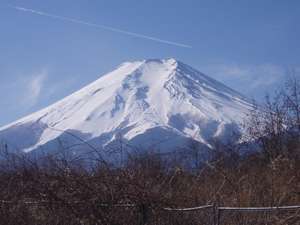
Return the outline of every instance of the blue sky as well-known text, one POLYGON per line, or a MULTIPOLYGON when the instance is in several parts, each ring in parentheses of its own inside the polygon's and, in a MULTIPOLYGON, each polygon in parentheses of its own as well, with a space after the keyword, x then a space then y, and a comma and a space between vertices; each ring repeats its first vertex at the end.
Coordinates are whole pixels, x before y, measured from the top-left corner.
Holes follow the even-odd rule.
POLYGON ((265 92, 272 92, 280 86, 287 75, 287 70, 292 69, 300 72, 300 25, 300 1, 294 0, 227 0, 219 1, 209 0, 205 1, 199 0, 108 0, 51 0, 46 1, 34 0, 0 0, 0 97, 0 126, 4 125, 54 102, 93 81, 103 74, 113 69, 119 64, 126 61, 149 58, 159 58, 174 57, 217 79, 247 96, 261 99, 265 92), (136 37, 99 28, 38 15, 14 9, 8 5, 19 6, 92 23, 116 28, 165 40, 188 45, 193 48, 186 48, 136 37))

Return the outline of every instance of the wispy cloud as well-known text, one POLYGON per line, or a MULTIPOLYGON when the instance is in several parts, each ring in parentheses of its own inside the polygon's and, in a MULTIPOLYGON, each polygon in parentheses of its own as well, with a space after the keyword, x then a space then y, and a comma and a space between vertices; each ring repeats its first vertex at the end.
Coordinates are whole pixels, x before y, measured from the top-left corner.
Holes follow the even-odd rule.
POLYGON ((100 29, 107 30, 113 32, 124 34, 126 35, 135 37, 149 40, 165 44, 172 45, 177 47, 188 48, 192 48, 192 46, 185 44, 177 42, 166 40, 159 38, 142 34, 129 31, 109 26, 98 24, 93 23, 85 21, 67 17, 57 15, 48 13, 46 12, 40 11, 33 9, 16 6, 10 5, 9 7, 14 8, 12 9, 18 10, 24 12, 35 14, 41 16, 48 17, 54 19, 70 22, 88 26, 100 29))
POLYGON ((288 68, 279 65, 271 64, 249 65, 244 65, 232 63, 233 64, 217 64, 205 66, 203 68, 206 73, 211 76, 215 78, 237 90, 251 97, 259 97, 263 96, 266 92, 272 92, 281 86, 285 79, 288 75, 288 68))
POLYGON ((277 65, 269 64, 264 64, 260 65, 222 65, 218 67, 217 65, 216 69, 217 71, 216 75, 224 78, 239 79, 243 81, 248 82, 248 84, 251 89, 260 88, 260 87, 272 85, 284 77, 286 73, 286 69, 283 67, 277 65))
POLYGON ((19 74, 15 74, 11 79, 9 78, 4 82, 0 82, 0 96, 2 96, 0 103, 0 108, 2 109, 0 112, 0 117, 7 118, 11 117, 11 121, 15 120, 16 118, 24 116, 29 113, 37 109, 38 109, 38 104, 44 101, 46 92, 49 87, 49 84, 46 85, 46 81, 49 81, 48 72, 45 68, 41 70, 36 70, 37 72, 30 73, 24 72, 20 72, 19 74))
POLYGON ((37 73, 29 77, 28 81, 27 79, 25 86, 26 84, 25 94, 23 98, 23 104, 25 104, 30 107, 35 105, 39 99, 41 95, 45 82, 47 78, 48 74, 46 70, 44 70, 39 73, 37 73))

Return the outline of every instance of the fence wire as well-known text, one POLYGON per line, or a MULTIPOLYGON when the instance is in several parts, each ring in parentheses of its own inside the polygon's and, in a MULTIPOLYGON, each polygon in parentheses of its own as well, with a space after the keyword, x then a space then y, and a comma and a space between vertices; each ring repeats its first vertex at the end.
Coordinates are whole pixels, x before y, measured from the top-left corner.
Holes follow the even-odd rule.
MULTIPOLYGON (((105 215, 106 218, 109 218, 109 224, 152 225, 225 225, 272 225, 276 224, 289 225, 300 225, 300 205, 288 206, 256 207, 231 207, 212 205, 212 204, 186 208, 182 208, 160 207, 150 206, 146 204, 133 204, 129 203, 125 204, 119 203, 121 204, 94 203, 98 205, 99 215, 105 215)), ((0 210, 6 210, 15 205, 20 205, 29 208, 38 208, 42 211, 51 206, 54 210, 59 209, 60 205, 60 202, 39 201, 16 201, 0 200, 0 210)), ((66 202, 75 208, 80 209, 84 212, 86 202, 66 202)))

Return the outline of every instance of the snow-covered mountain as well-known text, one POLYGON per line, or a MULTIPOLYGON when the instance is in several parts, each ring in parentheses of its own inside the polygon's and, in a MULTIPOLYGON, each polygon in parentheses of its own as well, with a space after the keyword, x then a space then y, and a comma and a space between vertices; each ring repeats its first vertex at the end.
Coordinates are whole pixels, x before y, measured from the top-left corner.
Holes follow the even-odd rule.
POLYGON ((186 147, 189 140, 193 139, 210 148, 213 139, 219 139, 224 140, 239 131, 241 122, 251 106, 242 95, 185 64, 174 59, 167 59, 159 60, 155 59, 123 63, 113 71, 101 77, 96 81, 54 104, 4 127, 0 128, 0 140, 13 149, 29 152, 41 148, 50 150, 59 147, 69 148, 74 150, 88 146, 82 142, 87 142, 97 149, 113 148, 114 144, 121 142, 131 146, 135 146, 142 149, 153 148, 167 151, 177 148, 186 147))

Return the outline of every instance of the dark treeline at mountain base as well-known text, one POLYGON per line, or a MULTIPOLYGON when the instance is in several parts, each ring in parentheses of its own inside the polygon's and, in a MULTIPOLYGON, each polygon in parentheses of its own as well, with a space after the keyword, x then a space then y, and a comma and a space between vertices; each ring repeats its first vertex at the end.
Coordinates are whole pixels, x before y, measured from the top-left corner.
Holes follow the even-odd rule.
MULTIPOLYGON (((71 161, 68 157, 58 156, 48 156, 35 160, 19 155, 8 153, 6 145, 2 147, 0 175, 0 223, 9 225, 26 224, 59 224, 78 225, 85 224, 89 225, 100 224, 126 225, 145 224, 169 225, 184 224, 213 224, 212 212, 208 210, 189 212, 169 212, 163 208, 181 208, 212 204, 241 207, 299 205, 300 201, 300 87, 297 79, 291 79, 280 93, 273 98, 267 98, 265 104, 253 110, 245 122, 245 133, 242 138, 246 144, 228 144, 216 143, 210 161, 202 161, 198 154, 201 150, 194 146, 186 153, 188 157, 180 155, 172 157, 165 157, 152 153, 131 154, 122 166, 116 167, 109 166, 101 160, 91 168, 87 168, 76 161, 71 161), (192 169, 187 169, 180 161, 185 158, 191 158, 192 169)), ((231 225, 236 224, 250 225, 254 224, 291 225, 300 224, 300 211, 275 212, 223 213, 220 218, 221 224, 231 225)))

